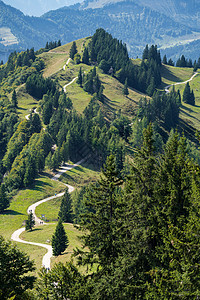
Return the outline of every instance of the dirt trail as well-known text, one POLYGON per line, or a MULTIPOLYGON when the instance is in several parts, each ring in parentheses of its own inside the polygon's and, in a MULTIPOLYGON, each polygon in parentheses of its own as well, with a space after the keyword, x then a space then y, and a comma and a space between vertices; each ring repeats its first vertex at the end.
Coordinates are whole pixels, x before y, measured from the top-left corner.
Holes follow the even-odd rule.
POLYGON ((190 79, 187 80, 183 82, 179 82, 169 85, 165 87, 165 91, 167 94, 171 91, 169 91, 170 87, 182 84, 186 84, 188 82, 192 81, 194 77, 198 74, 200 73, 196 72, 195 72, 190 79))
MULTIPOLYGON (((21 233, 25 231, 25 227, 24 227, 17 230, 12 234, 11 239, 12 240, 16 242, 19 242, 27 244, 39 246, 48 249, 47 253, 43 256, 42 264, 46 269, 50 269, 51 256, 52 257, 53 256, 52 247, 51 245, 26 241, 21 239, 20 237, 21 233)), ((60 197, 64 195, 64 192, 57 194, 39 201, 35 203, 28 207, 27 212, 28 213, 32 212, 35 219, 36 226, 37 225, 41 226, 45 225, 49 225, 40 219, 36 216, 35 211, 36 207, 43 203, 56 198, 60 197)), ((75 164, 73 165, 65 164, 61 167, 60 167, 58 171, 54 177, 52 177, 52 180, 58 180, 62 174, 76 167, 82 163, 86 159, 82 159, 75 164)), ((69 185, 65 184, 68 188, 69 193, 70 193, 74 191, 74 187, 69 185)))

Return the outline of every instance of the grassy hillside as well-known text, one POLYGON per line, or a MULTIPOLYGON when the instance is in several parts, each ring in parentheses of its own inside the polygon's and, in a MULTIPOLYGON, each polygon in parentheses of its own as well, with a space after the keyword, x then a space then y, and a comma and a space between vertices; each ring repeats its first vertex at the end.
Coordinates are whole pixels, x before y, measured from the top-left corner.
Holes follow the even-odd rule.
MULTIPOLYGON (((194 140, 195 131, 200 129, 200 92, 199 88, 200 80, 200 73, 189 83, 192 90, 193 89, 195 97, 195 106, 190 105, 182 102, 180 113, 180 129, 185 131, 186 135, 192 139, 190 140, 194 140)), ((162 89, 167 85, 173 84, 177 82, 183 82, 191 78, 194 73, 192 68, 180 68, 169 66, 163 65, 162 68, 162 89)), ((179 89, 182 97, 185 86, 185 82, 184 84, 175 85, 175 90, 179 89)))
POLYGON ((161 73, 162 79, 162 84, 161 88, 163 88, 168 85, 173 84, 177 82, 183 82, 189 79, 193 74, 193 69, 191 68, 182 68, 165 65, 162 65, 161 73))

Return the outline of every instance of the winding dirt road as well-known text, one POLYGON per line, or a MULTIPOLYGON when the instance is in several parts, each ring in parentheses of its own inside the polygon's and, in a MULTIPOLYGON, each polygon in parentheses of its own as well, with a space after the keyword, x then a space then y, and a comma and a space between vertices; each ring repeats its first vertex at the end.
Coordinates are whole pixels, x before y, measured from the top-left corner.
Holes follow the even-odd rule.
POLYGON ((169 85, 165 87, 165 91, 167 94, 171 91, 169 91, 170 87, 182 84, 186 84, 188 82, 192 81, 194 77, 198 74, 200 73, 196 72, 195 72, 190 79, 187 80, 183 82, 179 82, 169 85))
MULTIPOLYGON (((51 245, 26 241, 21 239, 20 237, 21 233, 25 231, 25 227, 24 227, 17 230, 12 234, 11 239, 12 240, 16 242, 33 245, 45 248, 49 251, 44 255, 42 260, 42 264, 46 269, 50 269, 51 256, 52 257, 53 256, 52 247, 51 245)), ((57 194, 39 201, 35 203, 28 207, 27 212, 28 213, 32 212, 35 219, 36 226, 37 225, 41 225, 39 226, 45 225, 49 225, 40 219, 36 216, 35 211, 36 207, 43 203, 62 196, 64 195, 64 192, 57 194)), ((76 167, 82 163, 86 159, 82 159, 75 164, 73 165, 65 164, 61 167, 59 169, 55 176, 51 179, 57 181, 62 174, 76 167)), ((65 184, 68 188, 69 193, 70 193, 74 191, 74 187, 69 185, 65 184)))

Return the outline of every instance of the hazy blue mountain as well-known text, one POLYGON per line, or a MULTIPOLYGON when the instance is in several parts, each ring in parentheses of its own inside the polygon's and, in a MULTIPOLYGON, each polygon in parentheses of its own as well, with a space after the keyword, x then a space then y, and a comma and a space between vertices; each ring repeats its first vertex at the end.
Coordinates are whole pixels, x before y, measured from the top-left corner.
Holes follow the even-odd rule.
MULTIPOLYGON (((44 46, 48 40, 49 41, 61 39, 62 44, 84 37, 92 35, 97 28, 101 27, 112 34, 115 37, 126 43, 131 57, 141 56, 143 50, 146 44, 157 44, 161 51, 161 55, 165 54, 175 60, 183 54, 189 58, 198 59, 199 55, 200 41, 200 32, 198 14, 199 0, 190 1, 191 5, 189 10, 188 5, 189 1, 171 0, 156 1, 138 0, 104 0, 86 1, 82 3, 50 11, 40 17, 34 17, 26 16, 20 11, 6 4, 0 0, 0 51, 4 53, 13 49, 19 50, 34 47, 37 49, 44 46), (190 18, 191 23, 184 21, 184 17, 186 19, 190 18), (197 25, 195 26, 195 19, 197 25)), ((61 4, 67 0, 54 1, 38 0, 31 1, 27 0, 25 7, 30 9, 42 3, 51 5, 53 2, 61 4)), ((26 1, 15 0, 15 4, 18 2, 23 3, 26 1)), ((1 53, 0 59, 3 58, 1 53)))
POLYGON ((78 0, 4 0, 5 3, 14 7, 21 10, 24 14, 32 16, 40 16, 46 12, 57 9, 61 7, 72 5, 78 2, 82 2, 78 0))

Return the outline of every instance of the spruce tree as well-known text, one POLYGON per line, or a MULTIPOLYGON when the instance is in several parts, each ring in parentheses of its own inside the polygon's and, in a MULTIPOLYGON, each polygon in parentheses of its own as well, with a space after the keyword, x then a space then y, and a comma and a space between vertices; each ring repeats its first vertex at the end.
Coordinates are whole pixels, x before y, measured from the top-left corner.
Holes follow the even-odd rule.
POLYGON ((5 186, 3 183, 0 186, 0 212, 4 211, 6 209, 10 206, 9 200, 6 193, 5 186))
POLYGON ((184 102, 188 104, 195 105, 195 99, 193 89, 191 92, 189 82, 187 82, 185 86, 185 88, 183 92, 183 102, 184 102))
POLYGON ((65 231, 63 226, 62 221, 63 220, 59 219, 58 224, 57 224, 55 232, 52 237, 52 241, 53 255, 56 256, 60 255, 61 253, 65 251, 69 244, 68 238, 65 231))
POLYGON ((71 197, 68 191, 68 189, 66 189, 64 196, 63 195, 60 207, 60 210, 58 215, 62 222, 66 222, 71 223, 73 221, 72 208, 72 204, 71 197))
POLYGON ((166 55, 164 55, 163 60, 163 64, 166 64, 167 66, 167 59, 166 55))
POLYGON ((82 88, 83 79, 82 78, 82 71, 80 66, 78 77, 77 82, 82 88))
POLYGON ((129 93, 128 88, 128 84, 127 79, 126 77, 125 83, 123 89, 123 93, 126 97, 129 93))
POLYGON ((11 102, 12 100, 12 104, 16 109, 18 105, 17 97, 15 89, 14 90, 12 94, 12 98, 11 102))
POLYGON ((26 223, 25 228, 28 232, 28 230, 32 231, 35 224, 35 220, 34 219, 33 214, 31 211, 28 215, 28 220, 26 220, 26 223))
POLYGON ((88 66, 89 62, 89 57, 88 48, 87 47, 85 48, 84 49, 82 60, 82 63, 87 64, 88 66))
POLYGON ((120 253, 120 237, 119 233, 121 225, 121 218, 120 214, 122 211, 121 203, 117 196, 117 192, 122 183, 118 171, 116 170, 115 157, 111 154, 107 159, 107 160, 103 170, 101 178, 96 185, 90 187, 88 191, 85 195, 85 206, 88 213, 83 214, 81 221, 82 228, 88 230, 87 234, 83 237, 84 247, 89 247, 89 252, 76 251, 77 255, 82 255, 80 260, 83 264, 88 263, 92 265, 95 261, 96 262, 105 269, 109 270, 112 264, 119 255, 120 253))
POLYGON ((77 53, 77 48, 75 40, 72 44, 71 48, 70 49, 69 55, 71 59, 74 59, 75 54, 77 53))

